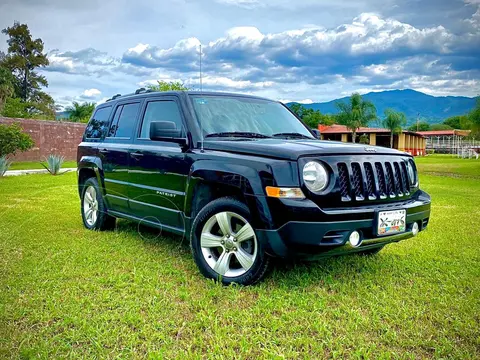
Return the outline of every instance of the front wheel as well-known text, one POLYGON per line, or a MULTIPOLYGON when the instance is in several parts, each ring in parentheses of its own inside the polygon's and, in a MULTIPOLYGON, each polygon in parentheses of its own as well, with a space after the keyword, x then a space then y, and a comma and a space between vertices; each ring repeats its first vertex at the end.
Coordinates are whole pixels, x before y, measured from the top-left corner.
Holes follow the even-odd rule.
POLYGON ((237 283, 243 285, 251 285, 263 279, 270 265, 270 258, 266 255, 262 245, 258 240, 254 230, 250 223, 250 213, 247 206, 238 200, 226 197, 215 200, 204 207, 195 218, 192 228, 191 239, 191 248, 194 259, 199 269, 204 276, 220 281, 224 284, 237 283))

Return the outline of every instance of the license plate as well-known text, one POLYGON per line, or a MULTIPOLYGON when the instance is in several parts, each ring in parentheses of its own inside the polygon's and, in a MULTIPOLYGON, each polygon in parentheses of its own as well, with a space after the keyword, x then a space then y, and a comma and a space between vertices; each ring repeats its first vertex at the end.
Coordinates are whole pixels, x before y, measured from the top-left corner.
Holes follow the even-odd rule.
POLYGON ((394 210, 392 211, 382 211, 378 213, 378 221, 377 234, 381 236, 394 234, 398 233, 405 232, 406 228, 406 210, 394 210))

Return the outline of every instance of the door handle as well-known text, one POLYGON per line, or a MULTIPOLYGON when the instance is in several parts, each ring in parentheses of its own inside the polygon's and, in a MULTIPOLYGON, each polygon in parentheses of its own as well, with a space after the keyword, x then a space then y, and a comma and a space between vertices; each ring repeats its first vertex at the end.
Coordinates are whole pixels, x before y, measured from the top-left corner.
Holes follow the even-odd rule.
POLYGON ((138 152, 134 152, 130 154, 132 157, 137 159, 143 157, 143 154, 138 152))
POLYGON ((110 151, 107 149, 101 149, 98 151, 102 154, 106 154, 110 151))

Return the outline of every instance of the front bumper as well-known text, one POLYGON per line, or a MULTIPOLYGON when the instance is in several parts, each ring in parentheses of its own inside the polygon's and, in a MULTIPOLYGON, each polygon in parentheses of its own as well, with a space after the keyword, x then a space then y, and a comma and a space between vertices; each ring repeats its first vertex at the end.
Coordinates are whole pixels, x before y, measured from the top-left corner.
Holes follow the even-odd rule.
MULTIPOLYGON (((292 220, 285 223, 277 229, 260 229, 256 231, 258 239, 266 246, 267 251, 272 255, 280 257, 304 257, 311 258, 337 255, 350 252, 356 252, 371 249, 413 237, 412 228, 414 223, 418 224, 420 232, 427 227, 430 215, 430 197, 421 190, 414 199, 405 203, 390 203, 376 206, 339 209, 327 211, 322 209, 318 221, 311 221, 312 217, 307 221, 292 220), (375 231, 378 211, 397 209, 405 209, 407 213, 406 220, 406 232, 389 236, 378 236, 375 231), (361 234, 362 242, 359 247, 353 247, 348 243, 348 238, 352 231, 357 231, 361 234)), ((290 207, 295 206, 293 202, 285 203, 290 207)))

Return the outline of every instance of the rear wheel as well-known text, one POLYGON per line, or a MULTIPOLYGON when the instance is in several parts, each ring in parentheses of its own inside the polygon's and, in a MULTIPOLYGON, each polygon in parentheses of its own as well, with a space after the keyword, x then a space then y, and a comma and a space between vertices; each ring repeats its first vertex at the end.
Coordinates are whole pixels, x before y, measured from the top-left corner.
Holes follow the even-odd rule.
POLYGON ((106 209, 96 178, 88 178, 83 185, 83 189, 81 199, 81 212, 84 225, 87 229, 94 230, 104 230, 113 229, 115 226, 115 218, 108 215, 106 209))
POLYGON ((244 285, 251 285, 261 280, 265 275, 269 267, 270 259, 265 253, 263 248, 256 236, 255 231, 250 223, 250 213, 247 206, 238 200, 231 198, 221 198, 211 202, 202 209, 196 217, 193 224, 191 236, 191 248, 194 259, 202 274, 208 278, 212 278, 225 284, 236 283, 244 285))

